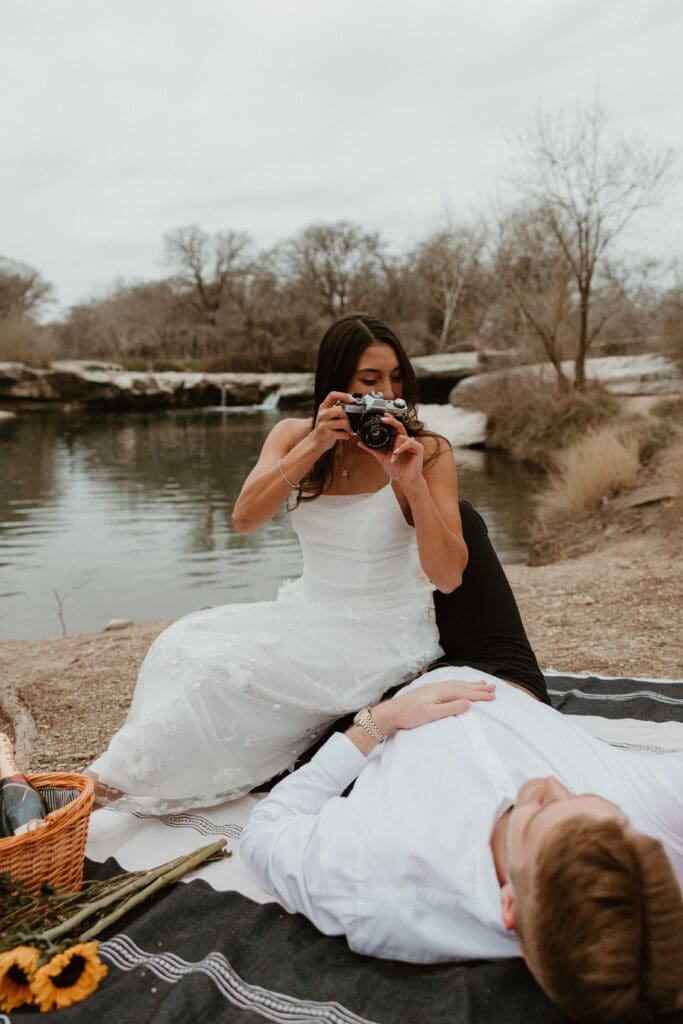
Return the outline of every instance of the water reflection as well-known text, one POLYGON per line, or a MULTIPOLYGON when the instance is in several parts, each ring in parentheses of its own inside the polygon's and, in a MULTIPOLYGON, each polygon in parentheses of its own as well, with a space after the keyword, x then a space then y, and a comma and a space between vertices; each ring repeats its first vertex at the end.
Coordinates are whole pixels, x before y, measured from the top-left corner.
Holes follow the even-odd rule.
POLYGON ((486 521, 493 543, 502 562, 508 564, 514 562, 524 561, 528 545, 528 529, 534 499, 542 480, 541 476, 507 457, 504 453, 495 451, 481 451, 469 449, 455 449, 455 455, 458 472, 460 494, 474 505, 486 521))
MULTIPOLYGON (((64 616, 69 632, 99 630, 113 616, 137 620, 170 619, 200 606, 273 597, 281 580, 300 572, 300 554, 284 510, 253 535, 239 535, 231 527, 230 514, 243 479, 256 460, 265 435, 277 419, 277 412, 226 415, 205 409, 180 412, 92 416, 49 413, 18 416, 0 423, 0 638, 53 635, 60 630, 55 593, 65 596, 64 616)), ((519 467, 489 453, 457 452, 462 494, 482 510, 504 561, 523 558, 532 477, 519 467)))

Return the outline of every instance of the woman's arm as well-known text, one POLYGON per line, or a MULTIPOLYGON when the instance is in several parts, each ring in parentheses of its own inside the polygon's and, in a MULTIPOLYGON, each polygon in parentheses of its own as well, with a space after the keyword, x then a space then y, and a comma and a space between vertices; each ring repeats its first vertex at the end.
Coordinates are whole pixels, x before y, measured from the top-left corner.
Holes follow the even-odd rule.
POLYGON ((416 532, 420 563, 425 573, 440 591, 448 594, 460 585, 467 560, 467 548, 463 538, 458 502, 457 474, 451 448, 446 441, 436 436, 409 437, 402 423, 387 415, 382 421, 392 424, 396 432, 393 450, 388 452, 372 451, 391 479, 398 483, 409 507, 403 511, 408 513, 416 532), (428 465, 423 465, 426 454, 428 465))
POLYGON ((295 485, 316 459, 314 453, 308 451, 310 444, 310 432, 305 421, 285 419, 275 425, 266 439, 257 463, 246 478, 232 512, 232 523, 239 533, 250 533, 273 516, 291 493, 291 489, 278 467, 278 459, 281 460, 282 469, 289 480, 295 485))
POLYGON ((333 392, 320 405, 315 424, 312 429, 310 420, 285 419, 276 424, 267 437, 257 462, 245 481, 233 509, 232 520, 235 529, 241 533, 251 533, 275 514, 291 492, 290 484, 296 486, 321 456, 339 440, 350 437, 348 418, 336 401, 349 401, 349 394, 333 392))
POLYGON ((467 547, 463 538, 458 502, 458 488, 456 467, 450 445, 439 439, 426 438, 427 442, 439 444, 439 453, 431 464, 424 468, 421 477, 414 483, 400 485, 408 502, 416 534, 419 557, 422 568, 438 590, 448 594, 460 585, 468 557, 467 547))

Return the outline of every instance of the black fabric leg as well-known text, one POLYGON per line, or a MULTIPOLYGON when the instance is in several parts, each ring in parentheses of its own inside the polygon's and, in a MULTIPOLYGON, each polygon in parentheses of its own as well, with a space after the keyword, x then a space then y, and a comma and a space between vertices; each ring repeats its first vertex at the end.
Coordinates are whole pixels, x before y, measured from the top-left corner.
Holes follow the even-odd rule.
POLYGON ((544 678, 526 634, 512 590, 491 542, 484 520, 469 502, 462 499, 459 503, 464 539, 468 547, 469 557, 460 587, 447 595, 435 590, 434 599, 436 618, 444 657, 432 665, 467 665, 519 684, 545 703, 550 703, 544 678))

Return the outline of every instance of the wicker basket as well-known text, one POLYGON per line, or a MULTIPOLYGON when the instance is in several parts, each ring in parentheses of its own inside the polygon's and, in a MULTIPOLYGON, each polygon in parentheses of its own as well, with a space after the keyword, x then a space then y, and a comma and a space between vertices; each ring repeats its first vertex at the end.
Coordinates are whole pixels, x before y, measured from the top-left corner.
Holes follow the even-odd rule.
POLYGON ((62 890, 71 891, 79 888, 83 877, 84 855, 90 814, 94 797, 93 781, 86 776, 73 773, 43 773, 26 776, 38 790, 48 806, 47 825, 19 836, 0 839, 0 873, 8 872, 30 892, 37 893, 45 883, 62 890))

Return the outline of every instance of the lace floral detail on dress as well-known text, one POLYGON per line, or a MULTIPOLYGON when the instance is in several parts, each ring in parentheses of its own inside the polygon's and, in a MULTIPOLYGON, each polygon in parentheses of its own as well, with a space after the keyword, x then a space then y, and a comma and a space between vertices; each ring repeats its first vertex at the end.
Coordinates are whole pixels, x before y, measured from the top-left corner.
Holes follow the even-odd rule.
POLYGON ((275 601, 223 606, 189 614, 162 633, 152 645, 142 666, 128 720, 93 767, 106 787, 121 794, 110 806, 155 814, 186 810, 235 799, 288 768, 334 719, 380 698, 387 689, 408 680, 442 653, 435 624, 430 617, 431 591, 413 577, 414 533, 406 524, 390 486, 375 494, 302 503, 290 516, 303 546, 304 576, 282 584, 275 601))

